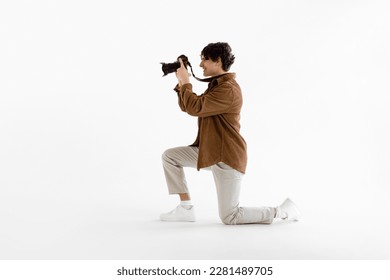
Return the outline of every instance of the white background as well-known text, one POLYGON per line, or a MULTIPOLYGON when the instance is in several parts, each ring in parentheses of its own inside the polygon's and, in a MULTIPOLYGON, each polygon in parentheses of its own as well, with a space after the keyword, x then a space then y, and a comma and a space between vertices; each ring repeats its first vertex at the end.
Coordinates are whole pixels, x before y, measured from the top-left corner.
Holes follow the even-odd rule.
MULTIPOLYGON (((0 8, 0 259, 386 259, 390 259, 390 205, 390 99, 389 95, 390 53, 390 5, 384 1, 112 1, 2 1, 0 8), (218 219, 215 192, 211 174, 205 171, 187 170, 187 175, 200 222, 193 224, 167 224, 158 221, 159 214, 176 206, 177 198, 168 196, 161 164, 161 154, 166 148, 191 144, 196 135, 196 119, 180 111, 173 88, 176 83, 174 74, 162 78, 160 62, 173 62, 180 53, 188 56, 198 77, 202 72, 198 66, 200 52, 209 42, 228 41, 236 56, 236 62, 231 68, 243 90, 242 133, 248 144, 249 161, 241 198, 244 206, 278 205, 288 195, 300 206, 304 219, 298 223, 279 223, 269 226, 254 225, 237 227, 224 226, 218 219)), ((194 81, 194 88, 200 95, 207 85, 194 81)))

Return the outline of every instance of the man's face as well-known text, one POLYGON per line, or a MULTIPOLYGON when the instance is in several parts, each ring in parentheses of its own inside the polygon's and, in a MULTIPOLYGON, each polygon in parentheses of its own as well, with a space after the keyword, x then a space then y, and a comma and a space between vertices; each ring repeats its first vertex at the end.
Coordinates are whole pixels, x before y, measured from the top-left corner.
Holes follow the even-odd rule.
POLYGON ((202 68, 203 68, 203 74, 205 77, 212 76, 216 76, 221 74, 222 68, 221 63, 219 58, 217 62, 215 62, 210 59, 205 59, 205 58, 202 54, 201 58, 201 62, 199 66, 202 68))

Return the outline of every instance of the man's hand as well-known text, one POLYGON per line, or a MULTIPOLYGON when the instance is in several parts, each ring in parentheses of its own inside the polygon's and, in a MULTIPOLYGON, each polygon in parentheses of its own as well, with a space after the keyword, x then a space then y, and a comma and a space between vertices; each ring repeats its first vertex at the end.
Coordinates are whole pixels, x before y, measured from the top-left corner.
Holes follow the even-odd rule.
POLYGON ((190 83, 189 76, 190 78, 190 74, 185 67, 183 62, 181 58, 179 58, 179 61, 181 65, 181 67, 177 69, 176 74, 176 76, 178 80, 179 86, 181 86, 185 84, 190 83))

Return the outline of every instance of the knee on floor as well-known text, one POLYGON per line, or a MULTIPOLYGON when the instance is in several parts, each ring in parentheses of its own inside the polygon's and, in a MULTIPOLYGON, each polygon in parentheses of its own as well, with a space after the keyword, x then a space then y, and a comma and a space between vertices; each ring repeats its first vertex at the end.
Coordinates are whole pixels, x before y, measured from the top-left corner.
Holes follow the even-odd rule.
POLYGON ((220 215, 220 218, 223 224, 228 225, 235 225, 236 223, 236 219, 234 214, 232 213, 228 215, 220 215))

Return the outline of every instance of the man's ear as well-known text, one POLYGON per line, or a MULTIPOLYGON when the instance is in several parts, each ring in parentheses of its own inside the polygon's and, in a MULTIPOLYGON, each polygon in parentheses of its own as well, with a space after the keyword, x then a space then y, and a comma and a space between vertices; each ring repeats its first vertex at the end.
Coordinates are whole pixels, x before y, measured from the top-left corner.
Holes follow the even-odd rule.
POLYGON ((219 66, 221 66, 222 69, 222 62, 220 57, 219 56, 216 62, 219 66))

